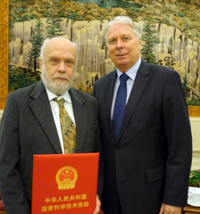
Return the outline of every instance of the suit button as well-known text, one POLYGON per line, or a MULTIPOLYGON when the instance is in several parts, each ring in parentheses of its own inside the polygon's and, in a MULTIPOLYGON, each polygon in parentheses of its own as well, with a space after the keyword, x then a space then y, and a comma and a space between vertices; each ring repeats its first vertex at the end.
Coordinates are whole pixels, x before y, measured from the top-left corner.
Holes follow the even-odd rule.
POLYGON ((118 147, 115 148, 116 152, 117 151, 121 149, 118 147))

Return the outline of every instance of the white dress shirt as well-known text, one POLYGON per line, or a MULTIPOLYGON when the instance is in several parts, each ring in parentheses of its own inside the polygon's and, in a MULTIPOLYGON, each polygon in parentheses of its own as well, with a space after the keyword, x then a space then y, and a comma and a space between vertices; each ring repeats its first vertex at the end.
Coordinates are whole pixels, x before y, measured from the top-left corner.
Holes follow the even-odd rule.
POLYGON ((56 98, 59 100, 59 99, 64 98, 66 102, 65 101, 64 106, 67 112, 76 126, 75 119, 73 109, 71 98, 69 92, 67 91, 64 95, 60 96, 55 95, 55 94, 46 88, 47 93, 50 104, 50 105, 52 112, 55 123, 57 130, 60 142, 61 148, 64 155, 64 147, 61 128, 60 122, 59 111, 59 107, 57 102, 52 99, 56 98))

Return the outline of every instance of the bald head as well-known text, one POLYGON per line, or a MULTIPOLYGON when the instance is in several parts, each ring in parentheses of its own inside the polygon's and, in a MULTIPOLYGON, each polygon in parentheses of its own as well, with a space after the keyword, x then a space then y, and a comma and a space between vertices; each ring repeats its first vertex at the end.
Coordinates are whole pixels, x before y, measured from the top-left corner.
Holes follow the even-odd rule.
POLYGON ((47 45, 47 47, 49 46, 55 48, 58 44, 60 47, 60 45, 62 46, 66 44, 66 46, 74 46, 75 50, 76 51, 77 51, 76 44, 73 42, 72 42, 68 39, 64 37, 54 37, 52 38, 47 38, 45 39, 41 48, 40 58, 43 60, 45 52, 44 54, 44 52, 46 48, 47 45))

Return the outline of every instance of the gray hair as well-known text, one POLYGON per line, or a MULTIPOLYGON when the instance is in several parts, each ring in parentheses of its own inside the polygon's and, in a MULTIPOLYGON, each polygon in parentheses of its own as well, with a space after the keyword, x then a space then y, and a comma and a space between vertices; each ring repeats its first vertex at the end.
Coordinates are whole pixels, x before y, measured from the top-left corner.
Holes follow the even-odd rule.
POLYGON ((107 46, 107 33, 109 29, 112 24, 120 24, 120 23, 129 25, 133 28, 133 32, 134 32, 138 39, 138 41, 141 37, 141 33, 139 31, 138 27, 136 26, 131 18, 127 16, 116 16, 115 18, 108 23, 104 29, 104 38, 107 46))

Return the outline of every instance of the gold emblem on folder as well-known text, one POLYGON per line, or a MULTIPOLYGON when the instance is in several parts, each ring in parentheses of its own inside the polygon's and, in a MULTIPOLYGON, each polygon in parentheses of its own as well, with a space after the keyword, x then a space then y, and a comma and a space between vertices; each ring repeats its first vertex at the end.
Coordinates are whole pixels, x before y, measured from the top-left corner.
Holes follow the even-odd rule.
POLYGON ((76 169, 70 166, 65 166, 58 170, 57 174, 56 175, 56 181, 58 185, 58 189, 60 190, 73 189, 75 187, 75 183, 76 183, 78 177, 78 173, 77 173, 76 169))

